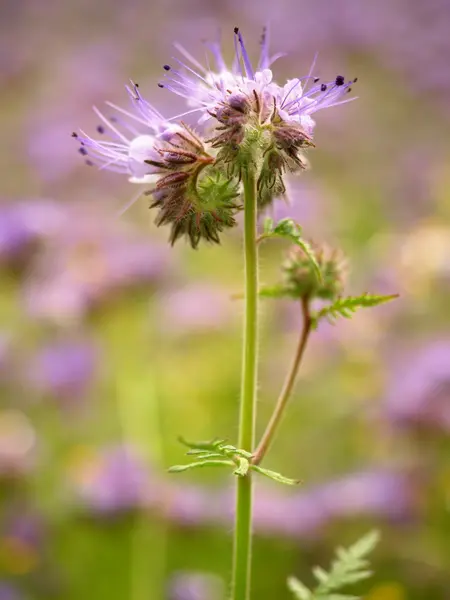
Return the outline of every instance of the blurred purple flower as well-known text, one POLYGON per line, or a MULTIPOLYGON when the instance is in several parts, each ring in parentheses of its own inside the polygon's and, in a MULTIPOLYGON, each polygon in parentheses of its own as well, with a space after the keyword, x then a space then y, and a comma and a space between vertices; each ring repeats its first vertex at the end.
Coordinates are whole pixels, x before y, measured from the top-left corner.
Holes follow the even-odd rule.
POLYGON ((105 449, 97 455, 89 457, 78 465, 74 474, 76 492, 86 508, 100 514, 108 515, 143 507, 154 501, 150 484, 150 480, 147 466, 140 460, 127 448, 123 446, 118 446, 105 449))
POLYGON ((217 576, 205 573, 183 572, 177 572, 171 578, 168 584, 168 600, 221 600, 224 596, 224 588, 223 581, 217 576))
POLYGON ((177 332, 197 332, 207 330, 224 328, 233 318, 234 306, 230 299, 230 292, 224 288, 216 286, 203 284, 189 285, 174 292, 166 293, 162 300, 162 306, 163 316, 161 320, 165 330, 169 328, 177 332))
POLYGON ((394 424, 411 425, 439 430, 450 433, 450 341, 445 340, 433 342, 414 352, 408 352, 406 356, 402 356, 401 362, 395 360, 392 378, 385 406, 387 416, 394 424))
POLYGON ((381 470, 374 470, 355 473, 325 484, 318 489, 317 493, 324 511, 332 518, 342 518, 358 516, 364 516, 383 517, 391 519, 403 519, 409 516, 414 506, 415 498, 409 477, 405 474, 381 470))
MULTIPOLYGON (((294 494, 281 493, 266 485, 262 485, 255 499, 254 514, 254 525, 257 532, 264 535, 282 535, 287 537, 316 538, 322 529, 334 520, 365 516, 373 518, 402 520, 410 517, 414 512, 416 505, 416 497, 414 483, 409 476, 391 471, 380 469, 350 474, 339 479, 321 484, 294 494)), ((211 490, 203 489, 197 486, 185 486, 178 488, 173 488, 165 514, 174 520, 188 527, 200 525, 222 523, 228 525, 232 522, 234 509, 233 494, 219 492, 212 496, 211 490)))
POLYGON ((32 243, 55 233, 64 223, 65 218, 62 206, 53 201, 36 198, 38 199, 9 201, 0 207, 0 263, 22 257, 32 243))
POLYGON ((27 306, 32 316, 45 318, 62 323, 78 321, 92 308, 100 303, 108 300, 127 287, 139 285, 146 285, 160 281, 167 269, 168 255, 166 247, 139 236, 132 228, 128 228, 104 214, 83 212, 79 214, 76 210, 69 212, 71 223, 59 233, 36 259, 32 273, 25 287, 25 297, 27 306))
POLYGON ((29 367, 28 380, 30 384, 43 394, 54 396, 62 400, 79 399, 85 395, 93 381, 98 363, 97 349, 89 340, 59 340, 41 349, 32 360, 29 367))
POLYGON ((78 168, 79 163, 74 155, 74 149, 69 137, 73 127, 73 119, 80 120, 106 88, 114 88, 118 83, 121 70, 121 63, 125 61, 126 53, 119 39, 102 39, 96 36, 96 42, 77 44, 71 54, 65 53, 53 58, 52 64, 54 73, 51 78, 42 78, 38 94, 31 103, 27 126, 27 153, 30 163, 36 170, 41 180, 52 182, 69 175, 78 168))
POLYGON ((23 594, 15 587, 4 581, 0 581, 0 600, 23 600, 24 598, 23 594))
POLYGON ((20 509, 20 507, 13 507, 10 514, 7 513, 3 520, 0 535, 0 545, 2 550, 3 566, 7 572, 13 575, 23 575, 35 571, 39 566, 45 538, 44 524, 40 515, 27 509, 20 509))

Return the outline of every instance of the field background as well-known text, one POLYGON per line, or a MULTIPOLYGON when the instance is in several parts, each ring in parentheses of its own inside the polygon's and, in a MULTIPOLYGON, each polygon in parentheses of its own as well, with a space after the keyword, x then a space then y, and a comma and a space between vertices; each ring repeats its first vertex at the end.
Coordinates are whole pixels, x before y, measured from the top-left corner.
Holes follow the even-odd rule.
MULTIPOLYGON (((292 573, 309 582, 311 566, 328 563, 335 545, 349 543, 374 525, 382 531, 382 542, 374 555, 375 577, 364 586, 367 600, 448 600, 450 596, 450 328, 448 316, 450 277, 450 3, 442 0, 282 0, 178 1, 2 0, 0 7, 0 127, 2 139, 0 233, 0 600, 222 600, 230 570, 233 479, 216 472, 167 476, 166 467, 185 460, 176 436, 205 440, 219 435, 235 441, 239 387, 242 304, 229 298, 242 290, 241 230, 225 235, 221 246, 192 251, 183 241, 172 250, 166 242, 167 230, 156 230, 144 196, 119 220, 116 211, 135 194, 135 188, 119 175, 86 167, 69 134, 80 127, 92 133, 98 123, 91 107, 107 100, 127 106, 125 85, 130 77, 139 82, 142 93, 169 117, 184 109, 179 99, 156 87, 164 65, 174 53, 172 41, 179 41, 203 62, 203 40, 214 40, 220 27, 226 56, 233 57, 232 28, 238 24, 254 57, 263 24, 271 22, 272 50, 288 53, 274 65, 277 81, 307 74, 315 52, 319 53, 316 71, 326 81, 340 74, 357 78, 357 102, 317 114, 316 147, 309 155, 313 169, 290 183, 292 206, 276 205, 275 216, 291 215, 304 226, 305 235, 343 248, 351 263, 348 292, 400 293, 400 300, 331 326, 323 323, 312 340, 290 410, 266 465, 304 482, 295 491, 258 480, 253 598, 288 600, 285 579, 292 573)), ((262 307, 259 430, 267 420, 295 344, 300 314, 290 304, 266 301, 262 307)), ((275 282, 285 244, 276 242, 262 249, 262 281, 275 282)))

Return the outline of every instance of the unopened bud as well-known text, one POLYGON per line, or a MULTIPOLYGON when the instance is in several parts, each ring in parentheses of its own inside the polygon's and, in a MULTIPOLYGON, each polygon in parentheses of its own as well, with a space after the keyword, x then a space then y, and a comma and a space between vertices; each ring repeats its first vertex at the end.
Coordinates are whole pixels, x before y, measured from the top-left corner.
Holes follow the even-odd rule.
POLYGON ((341 251, 333 249, 326 245, 320 245, 313 243, 312 248, 321 273, 321 278, 319 279, 317 272, 308 255, 298 246, 292 248, 287 259, 282 267, 285 287, 289 290, 290 295, 300 298, 316 298, 332 300, 339 296, 343 291, 347 271, 345 258, 341 251))

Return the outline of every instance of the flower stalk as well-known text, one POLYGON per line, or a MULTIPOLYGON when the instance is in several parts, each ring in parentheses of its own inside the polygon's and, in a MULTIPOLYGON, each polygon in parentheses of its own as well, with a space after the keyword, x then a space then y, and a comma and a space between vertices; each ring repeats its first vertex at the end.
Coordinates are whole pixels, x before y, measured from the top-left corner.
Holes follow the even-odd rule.
MULTIPOLYGON (((255 437, 258 333, 257 322, 258 278, 258 250, 256 242, 257 226, 257 200, 256 179, 253 172, 247 171, 243 177, 244 191, 244 216, 245 296, 245 310, 242 381, 239 426, 239 447, 252 453, 255 437)), ((250 470, 246 476, 241 476, 237 478, 232 586, 232 600, 248 600, 250 591, 251 568, 252 512, 253 488, 250 470)))
POLYGON ((308 297, 302 297, 301 303, 303 318, 303 324, 297 348, 290 368, 275 406, 274 411, 258 446, 254 453, 252 463, 258 465, 260 464, 272 444, 293 390, 296 378, 312 328, 312 320, 309 306, 310 302, 308 297))

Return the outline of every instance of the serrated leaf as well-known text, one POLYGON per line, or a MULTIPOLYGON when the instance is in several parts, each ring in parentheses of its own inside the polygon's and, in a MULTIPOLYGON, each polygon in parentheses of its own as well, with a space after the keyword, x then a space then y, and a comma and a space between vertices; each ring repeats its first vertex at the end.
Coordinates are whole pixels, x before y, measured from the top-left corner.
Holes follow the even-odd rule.
POLYGON ((361 558, 372 552, 380 540, 380 534, 378 530, 373 530, 364 536, 359 540, 349 547, 348 552, 353 555, 361 558))
POLYGON ((289 577, 287 583, 288 588, 294 595, 298 600, 312 600, 312 594, 310 590, 300 581, 294 577, 289 577))
POLYGON ((315 589, 311 592, 295 579, 291 578, 290 582, 294 584, 294 588, 290 587, 291 591, 296 594, 297 598, 308 600, 358 600, 358 598, 352 595, 335 593, 345 586, 364 580, 369 577, 372 573, 367 567, 369 563, 366 558, 367 554, 371 552, 379 540, 379 534, 373 530, 347 549, 340 547, 335 551, 336 557, 332 562, 329 572, 319 567, 313 568, 313 573, 319 583, 315 589), (309 596, 305 596, 306 592, 309 592, 309 596), (301 592, 295 592, 296 588, 301 592))
POLYGON ((317 566, 312 569, 313 574, 319 582, 323 582, 327 580, 328 578, 328 573, 322 568, 318 566, 317 566))
POLYGON ((350 318, 357 309, 372 307, 388 302, 394 299, 398 298, 398 294, 388 295, 378 295, 364 294, 360 296, 351 296, 338 298, 329 305, 323 308, 312 317, 317 324, 321 318, 327 318, 332 321, 340 316, 346 318, 350 318))
POLYGON ((170 473, 179 473, 198 468, 201 468, 211 466, 234 466, 234 462, 227 460, 207 460, 203 461, 199 461, 194 463, 190 463, 185 465, 176 465, 169 468, 168 471, 170 473))
POLYGON ((256 465, 250 465, 251 469, 271 479, 280 483, 293 486, 299 484, 301 480, 296 480, 288 478, 284 476, 277 472, 267 469, 261 467, 256 465))

